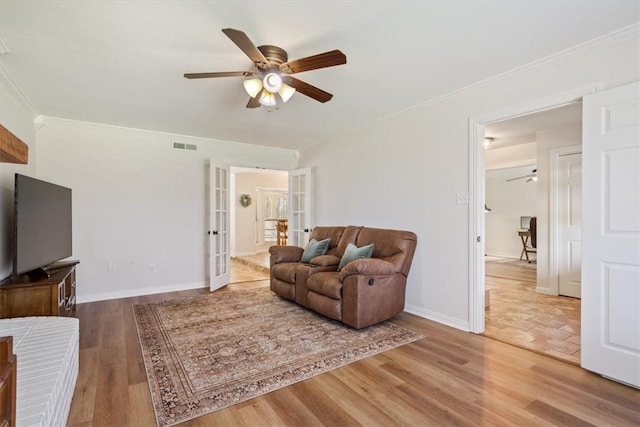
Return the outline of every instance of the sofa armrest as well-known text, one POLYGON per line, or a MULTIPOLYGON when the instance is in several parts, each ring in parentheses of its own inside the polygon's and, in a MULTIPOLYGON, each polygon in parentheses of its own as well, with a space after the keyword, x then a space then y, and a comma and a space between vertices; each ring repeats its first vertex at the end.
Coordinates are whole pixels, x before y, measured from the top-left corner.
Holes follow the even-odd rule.
POLYGON ((353 274, 344 278, 342 292, 342 322, 357 329, 369 326, 378 322, 389 319, 404 310, 406 282, 406 277, 399 273, 388 275, 377 275, 353 274))
POLYGON ((269 248, 270 258, 270 264, 272 265, 285 262, 299 262, 302 256, 304 249, 296 246, 272 246, 269 248))
POLYGON ((311 259, 309 263, 315 265, 324 267, 328 267, 332 266, 337 267, 340 262, 340 258, 334 255, 321 255, 315 257, 311 259))
POLYGON ((378 276, 387 275, 394 275, 396 272, 395 266, 388 262, 380 259, 371 258, 367 259, 357 259, 347 264, 339 273, 339 280, 342 281, 347 277, 351 275, 374 275, 378 276))

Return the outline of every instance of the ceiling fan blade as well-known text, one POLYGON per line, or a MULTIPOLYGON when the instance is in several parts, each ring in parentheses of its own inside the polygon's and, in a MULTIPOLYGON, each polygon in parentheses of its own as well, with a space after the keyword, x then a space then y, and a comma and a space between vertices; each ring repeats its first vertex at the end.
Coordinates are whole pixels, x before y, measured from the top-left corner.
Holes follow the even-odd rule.
POLYGON ((230 28, 226 28, 221 31, 230 38, 252 61, 256 67, 260 70, 267 68, 269 64, 268 61, 262 53, 257 48, 245 33, 239 30, 230 28))
POLYGON ((323 68, 346 64, 347 60, 345 54, 338 50, 333 50, 327 52, 295 60, 289 61, 280 65, 280 70, 285 73, 290 74, 313 70, 323 68))
POLYGON ((511 178, 506 180, 507 182, 517 180, 527 178, 531 178, 528 180, 533 180, 533 177, 536 177, 536 174, 530 174, 522 176, 511 178))
POLYGON ((260 92, 257 97, 250 98, 246 106, 246 108, 256 108, 261 106, 260 101, 259 103, 259 98, 260 92))
POLYGON ((294 88, 299 92, 322 103, 324 103, 332 99, 333 95, 314 86, 293 77, 289 76, 283 76, 283 81, 289 85, 294 88))
POLYGON ((235 71, 233 72, 217 72, 195 73, 188 73, 184 74, 184 77, 190 79, 206 78, 229 77, 238 77, 245 76, 243 77, 255 75, 255 72, 241 71, 235 71))
POLYGON ((532 173, 523 176, 511 178, 506 180, 508 182, 512 181, 527 178, 531 178, 525 182, 527 182, 537 180, 534 178, 537 178, 537 169, 532 169, 532 173))

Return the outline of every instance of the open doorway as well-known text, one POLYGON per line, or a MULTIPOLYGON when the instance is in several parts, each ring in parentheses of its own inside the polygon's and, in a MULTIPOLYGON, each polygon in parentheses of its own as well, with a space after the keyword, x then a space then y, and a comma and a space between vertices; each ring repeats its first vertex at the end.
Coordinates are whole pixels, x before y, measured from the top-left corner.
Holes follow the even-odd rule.
POLYGON ((231 167, 230 212, 230 227, 231 283, 265 280, 269 278, 269 259, 268 248, 278 243, 278 238, 282 236, 278 234, 278 222, 286 221, 287 215, 288 171, 238 167, 231 167))
POLYGON ((484 335, 578 364, 580 360, 580 305, 579 292, 572 298, 560 295, 558 284, 572 274, 572 282, 579 282, 580 234, 567 245, 570 228, 564 224, 571 223, 574 231, 580 228, 579 190, 579 183, 570 183, 562 178, 567 170, 571 179, 581 172, 574 159, 571 167, 566 165, 567 154, 579 151, 581 139, 581 104, 576 102, 563 107, 530 114, 486 125, 485 134, 488 138, 485 154, 485 201, 484 232, 485 238, 484 283, 487 294, 484 335), (570 200, 568 192, 573 198, 573 206, 564 206, 565 200, 570 200))

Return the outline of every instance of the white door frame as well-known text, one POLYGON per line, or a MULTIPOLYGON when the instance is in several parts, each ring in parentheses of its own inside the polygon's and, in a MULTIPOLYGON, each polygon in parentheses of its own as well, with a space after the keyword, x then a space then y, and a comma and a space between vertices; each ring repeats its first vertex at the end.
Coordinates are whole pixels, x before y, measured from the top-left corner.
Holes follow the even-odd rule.
POLYGON ((558 166, 560 157, 567 155, 578 154, 582 153, 582 145, 572 145, 574 146, 559 147, 550 151, 550 168, 551 174, 550 178, 549 209, 549 216, 550 220, 549 229, 550 233, 549 238, 549 276, 551 279, 549 283, 549 288, 545 289, 545 293, 557 296, 559 295, 559 242, 559 202, 558 198, 559 192, 558 183, 558 166))
POLYGON ((289 173, 289 170, 268 164, 257 163, 255 164, 251 164, 224 159, 223 163, 229 167, 230 171, 230 191, 229 191, 232 202, 229 207, 231 216, 230 221, 230 256, 235 257, 240 255, 236 249, 236 227, 237 227, 235 219, 236 213, 236 201, 238 200, 238 196, 236 188, 236 180, 235 173, 238 168, 247 168, 266 169, 276 171, 281 171, 289 173))
POLYGON ((470 332, 477 333, 484 332, 485 309, 484 304, 484 255, 485 251, 484 208, 484 151, 483 142, 485 126, 489 124, 506 120, 537 112, 558 108, 576 102, 584 96, 598 91, 601 86, 597 84, 593 84, 510 107, 491 113, 470 117, 469 122, 469 142, 468 146, 469 160, 469 199, 470 203, 468 212, 469 236, 468 250, 469 266, 469 303, 468 312, 470 332))
MULTIPOLYGON (((265 240, 264 229, 264 221, 265 219, 264 214, 261 210, 263 206, 265 192, 277 192, 288 193, 288 188, 280 188, 260 187, 256 187, 256 206, 258 207, 256 210, 256 221, 255 228, 256 242, 256 246, 262 247, 266 244, 265 240)), ((288 182, 288 176, 287 179, 288 182)))

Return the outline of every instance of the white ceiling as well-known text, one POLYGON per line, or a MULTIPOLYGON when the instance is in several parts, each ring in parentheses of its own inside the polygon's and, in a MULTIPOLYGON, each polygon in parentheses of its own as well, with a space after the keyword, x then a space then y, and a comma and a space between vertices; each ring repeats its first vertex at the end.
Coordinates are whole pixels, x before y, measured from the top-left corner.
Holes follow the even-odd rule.
POLYGON ((300 149, 448 93, 640 21, 640 1, 630 1, 332 1, 252 1, 1 1, 0 6, 0 39, 9 51, 0 56, 3 75, 8 75, 30 101, 36 113, 48 116, 277 147, 300 149), (239 77, 187 81, 184 72, 235 71, 251 69, 251 62, 220 30, 229 27, 244 30, 256 45, 274 44, 288 50, 290 60, 340 48, 349 59, 346 65, 296 74, 298 78, 334 94, 334 98, 324 105, 298 93, 277 111, 244 108, 248 100, 239 77))

